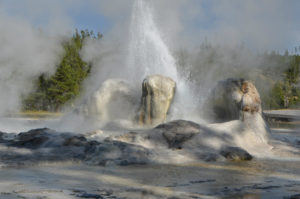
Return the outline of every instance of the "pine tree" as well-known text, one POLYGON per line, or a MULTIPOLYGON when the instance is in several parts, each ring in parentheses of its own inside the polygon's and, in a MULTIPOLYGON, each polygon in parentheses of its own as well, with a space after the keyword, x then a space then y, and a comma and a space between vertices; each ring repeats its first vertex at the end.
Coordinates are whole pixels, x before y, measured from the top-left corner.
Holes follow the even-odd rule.
POLYGON ((96 37, 93 32, 89 32, 88 30, 80 31, 76 30, 73 36, 70 40, 63 43, 64 50, 64 54, 60 63, 54 75, 50 77, 46 77, 44 73, 38 78, 37 83, 37 87, 36 91, 30 94, 24 101, 24 109, 44 110, 53 111, 59 111, 66 103, 71 102, 80 94, 81 89, 83 80, 87 77, 91 69, 91 65, 83 61, 80 56, 80 50, 82 49, 83 43, 86 38, 96 39, 100 39, 103 37, 99 32, 96 37))

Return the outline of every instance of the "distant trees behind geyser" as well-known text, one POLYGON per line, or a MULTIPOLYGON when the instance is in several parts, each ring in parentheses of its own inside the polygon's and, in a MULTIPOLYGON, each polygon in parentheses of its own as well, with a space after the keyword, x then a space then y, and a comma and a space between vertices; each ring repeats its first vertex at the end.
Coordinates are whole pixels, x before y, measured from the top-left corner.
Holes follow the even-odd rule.
MULTIPOLYGON (((263 53, 254 55, 243 46, 227 49, 216 45, 212 45, 207 42, 194 51, 184 50, 173 51, 177 62, 177 68, 180 74, 185 77, 185 80, 190 82, 192 89, 196 89, 209 90, 219 81, 229 77, 244 78, 253 81, 261 95, 263 108, 268 109, 293 108, 300 106, 300 55, 296 52, 290 55, 287 50, 283 55, 274 51, 270 53, 263 53)), ((76 30, 72 37, 63 42, 64 52, 54 74, 42 74, 35 79, 35 90, 28 95, 23 97, 23 110, 61 111, 66 106, 71 105, 83 90, 83 82, 90 74, 93 69, 93 65, 84 61, 81 56, 81 51, 86 39, 101 40, 102 36, 99 32, 96 36, 92 31, 85 30, 81 31, 76 30)))

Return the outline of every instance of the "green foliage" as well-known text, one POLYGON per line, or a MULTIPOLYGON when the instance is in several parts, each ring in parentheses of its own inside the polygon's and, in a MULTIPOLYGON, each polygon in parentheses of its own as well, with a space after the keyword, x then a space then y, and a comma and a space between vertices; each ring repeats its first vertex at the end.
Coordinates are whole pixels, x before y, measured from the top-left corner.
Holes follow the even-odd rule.
POLYGON ((54 75, 48 78, 44 73, 39 77, 36 83, 37 87, 36 91, 30 94, 24 101, 23 106, 25 110, 39 110, 58 111, 64 105, 71 102, 79 95, 81 88, 82 83, 85 78, 89 75, 91 69, 91 65, 83 61, 80 56, 80 50, 82 49, 83 43, 86 38, 97 39, 103 38, 101 34, 96 35, 95 37, 94 33, 87 30, 78 32, 77 29, 75 33, 70 40, 63 43, 64 50, 64 54, 58 67, 54 75))
POLYGON ((299 55, 295 55, 291 56, 285 55, 285 59, 288 60, 287 63, 288 67, 287 68, 283 73, 283 80, 276 83, 272 89, 270 94, 270 98, 268 102, 267 102, 270 108, 291 108, 300 104, 300 80, 299 82, 300 74, 300 57, 299 55))
POLYGON ((284 107, 284 90, 281 88, 283 87, 282 84, 284 83, 280 82, 277 82, 274 86, 271 91, 271 96, 266 103, 270 106, 268 107, 274 109, 280 109, 278 108, 284 107))

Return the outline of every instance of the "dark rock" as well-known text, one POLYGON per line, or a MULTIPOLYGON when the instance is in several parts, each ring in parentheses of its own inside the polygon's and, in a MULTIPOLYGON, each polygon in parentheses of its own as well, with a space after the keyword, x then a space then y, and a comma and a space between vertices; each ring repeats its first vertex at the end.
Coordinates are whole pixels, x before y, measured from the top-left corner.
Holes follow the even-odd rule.
POLYGON ((110 142, 105 142, 96 147, 95 151, 89 159, 90 160, 99 165, 107 166, 108 165, 121 165, 123 166, 139 164, 145 164, 149 163, 151 154, 150 150, 140 146, 117 141, 108 141, 110 142))
POLYGON ((24 154, 17 151, 19 149, 2 152, 0 152, 0 160, 3 164, 8 165, 16 164, 18 166, 37 163, 43 161, 83 161, 89 164, 96 165, 123 165, 123 166, 135 164, 146 164, 150 162, 151 151, 141 146, 119 141, 109 140, 103 141, 101 142, 93 140, 89 140, 83 135, 75 135, 71 133, 57 133, 49 129, 43 128, 45 129, 36 129, 21 133, 8 139, 4 142, 0 143, 5 146, 32 149, 29 153, 24 154))
POLYGON ((97 192, 101 194, 103 196, 109 197, 107 196, 112 197, 113 191, 111 190, 102 189, 98 189, 97 192))
POLYGON ((101 144, 100 142, 93 140, 89 141, 88 141, 85 146, 84 152, 87 153, 94 153, 97 148, 97 146, 101 144))
POLYGON ((80 146, 84 146, 86 144, 87 140, 84 136, 71 136, 73 137, 66 138, 63 144, 63 146, 75 146, 79 147, 80 146))
POLYGON ((0 143, 4 142, 5 141, 3 137, 6 133, 0 131, 0 143))
POLYGON ((190 181, 191 184, 199 184, 204 183, 215 182, 217 181, 213 179, 210 179, 206 180, 200 180, 194 181, 190 181))
POLYGON ((47 132, 51 131, 50 129, 46 128, 42 128, 40 129, 34 129, 27 132, 23 132, 17 135, 15 139, 11 144, 12 146, 29 148, 34 149, 38 148, 49 140, 49 133, 47 132))
POLYGON ((79 194, 76 196, 80 198, 84 198, 99 199, 105 199, 100 195, 96 194, 92 194, 84 192, 84 193, 79 194))
POLYGON ((300 199, 300 194, 294 194, 296 195, 293 195, 289 196, 283 198, 285 199, 300 199))
POLYGON ((246 151, 243 149, 239 147, 223 147, 220 152, 220 154, 226 158, 226 159, 236 161, 252 160, 253 157, 246 151))
POLYGON ((190 121, 182 120, 177 120, 161 124, 154 129, 158 129, 162 131, 162 134, 164 138, 167 142, 169 146, 169 148, 180 149, 182 148, 182 144, 188 140, 189 140, 195 135, 200 132, 200 125, 196 123, 190 121))
POLYGON ((30 130, 27 132, 22 132, 17 135, 17 139, 19 139, 21 141, 25 141, 29 140, 33 137, 35 137, 41 135, 48 135, 48 131, 52 131, 51 129, 45 128, 40 128, 38 129, 34 129, 30 130))
POLYGON ((273 185, 265 186, 256 184, 251 188, 256 189, 266 190, 269 189, 279 188, 282 186, 273 185))

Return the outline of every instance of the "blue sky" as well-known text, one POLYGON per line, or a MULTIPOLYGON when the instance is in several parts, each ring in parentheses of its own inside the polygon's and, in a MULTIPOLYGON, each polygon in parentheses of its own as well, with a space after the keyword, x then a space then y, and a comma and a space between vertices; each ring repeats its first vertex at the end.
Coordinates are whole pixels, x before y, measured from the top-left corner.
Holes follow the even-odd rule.
POLYGON ((61 19, 66 28, 89 29, 95 32, 103 32, 110 29, 112 24, 108 18, 102 15, 97 8, 93 7, 93 4, 90 4, 88 0, 84 3, 79 1, 74 0, 74 4, 72 1, 43 0, 37 1, 31 0, 0 0, 1 9, 0 10, 7 16, 18 18, 27 21, 32 25, 37 28, 43 28, 48 27, 52 20, 57 20, 57 24, 61 19))
MULTIPOLYGON (((167 30, 173 34, 169 36, 188 44, 197 43, 201 43, 205 38, 211 41, 222 43, 246 43, 250 48, 267 49, 273 49, 281 51, 288 49, 292 51, 295 46, 300 46, 300 1, 296 0, 225 0, 221 1, 213 0, 153 0, 154 9, 157 11, 158 24, 162 27, 162 31, 167 30)), ((134 0, 0 0, 0 11, 3 17, 13 17, 27 22, 37 28, 65 31, 75 29, 87 29, 106 34, 110 34, 111 30, 118 25, 124 25, 122 20, 129 19, 131 5, 134 0)))

